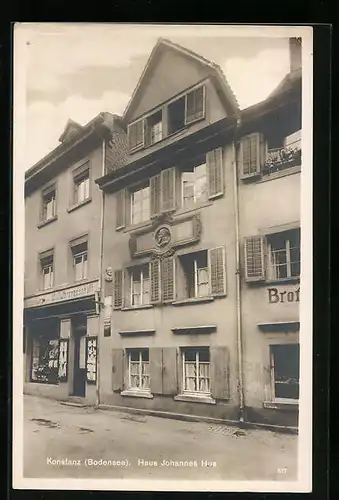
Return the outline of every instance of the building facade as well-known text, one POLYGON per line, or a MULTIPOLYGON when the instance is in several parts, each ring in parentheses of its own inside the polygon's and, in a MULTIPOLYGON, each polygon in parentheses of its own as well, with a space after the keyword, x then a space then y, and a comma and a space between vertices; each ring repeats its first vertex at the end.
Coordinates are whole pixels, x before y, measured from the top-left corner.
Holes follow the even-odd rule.
POLYGON ((60 145, 26 172, 25 185, 25 276, 24 299, 24 330, 25 392, 64 400, 78 398, 95 404, 97 400, 97 345, 100 328, 99 313, 103 209, 101 192, 94 180, 105 173, 106 145, 120 126, 116 117, 104 112, 83 127, 70 120, 60 138, 60 145))

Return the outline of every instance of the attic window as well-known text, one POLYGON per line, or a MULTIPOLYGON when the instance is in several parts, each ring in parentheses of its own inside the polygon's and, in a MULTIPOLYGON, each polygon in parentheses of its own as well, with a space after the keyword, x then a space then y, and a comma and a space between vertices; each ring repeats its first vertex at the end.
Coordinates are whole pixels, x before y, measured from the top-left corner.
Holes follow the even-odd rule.
POLYGON ((163 136, 162 110, 161 110, 146 118, 146 145, 151 145, 156 143, 162 140, 163 136))
POLYGON ((185 96, 168 105, 168 130, 169 134, 175 133, 185 127, 185 123, 185 96))
POLYGON ((187 125, 205 117, 205 85, 200 85, 187 93, 187 94, 168 105, 168 130, 169 134, 175 133, 187 125))

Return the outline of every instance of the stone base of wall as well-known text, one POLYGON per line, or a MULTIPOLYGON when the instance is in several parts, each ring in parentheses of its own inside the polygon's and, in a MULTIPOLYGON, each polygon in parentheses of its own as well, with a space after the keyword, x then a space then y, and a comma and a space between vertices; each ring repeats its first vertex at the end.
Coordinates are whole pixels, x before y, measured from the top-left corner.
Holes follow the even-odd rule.
POLYGON ((247 407, 245 411, 245 421, 255 423, 266 425, 273 425, 285 427, 298 427, 298 409, 293 409, 289 410, 260 408, 247 407))
POLYGON ((57 385, 48 384, 30 383, 25 383, 23 392, 25 394, 47 398, 59 401, 64 401, 73 402, 91 405, 96 405, 96 390, 95 386, 89 386, 88 391, 86 391, 86 397, 82 398, 69 395, 69 392, 67 383, 61 383, 57 385))

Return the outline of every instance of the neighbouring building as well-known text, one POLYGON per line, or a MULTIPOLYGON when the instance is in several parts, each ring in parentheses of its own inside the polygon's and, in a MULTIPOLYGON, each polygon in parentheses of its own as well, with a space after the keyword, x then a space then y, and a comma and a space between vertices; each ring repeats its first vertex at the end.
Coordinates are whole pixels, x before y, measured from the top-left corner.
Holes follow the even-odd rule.
POLYGON ((84 127, 70 120, 59 140, 61 144, 25 173, 25 275, 24 298, 24 392, 32 394, 37 394, 59 399, 81 398, 91 403, 96 403, 97 367, 97 342, 100 329, 99 316, 103 207, 102 202, 102 193, 93 180, 105 174, 105 162, 112 148, 105 148, 115 136, 119 136, 121 126, 119 118, 108 113, 101 113, 84 127))

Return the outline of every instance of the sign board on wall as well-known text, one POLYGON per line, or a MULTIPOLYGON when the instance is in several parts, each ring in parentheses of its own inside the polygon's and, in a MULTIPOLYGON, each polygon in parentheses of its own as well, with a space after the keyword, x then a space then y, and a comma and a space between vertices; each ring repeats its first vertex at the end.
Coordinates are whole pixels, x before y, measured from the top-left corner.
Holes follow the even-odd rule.
POLYGON ((99 282, 100 281, 96 280, 91 282, 65 288, 48 292, 41 293, 35 296, 29 297, 24 300, 24 307, 26 308, 42 306, 57 303, 68 301, 73 299, 84 298, 95 294, 99 289, 99 282))

